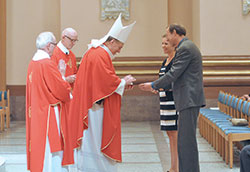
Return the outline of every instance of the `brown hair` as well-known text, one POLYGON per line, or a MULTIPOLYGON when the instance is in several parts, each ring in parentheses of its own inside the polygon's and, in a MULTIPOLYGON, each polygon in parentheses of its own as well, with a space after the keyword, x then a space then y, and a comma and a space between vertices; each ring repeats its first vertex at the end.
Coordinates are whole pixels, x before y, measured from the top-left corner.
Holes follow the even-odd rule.
POLYGON ((183 26, 176 24, 170 24, 168 28, 170 33, 172 34, 174 30, 175 30, 178 35, 182 36, 186 36, 186 30, 183 26))

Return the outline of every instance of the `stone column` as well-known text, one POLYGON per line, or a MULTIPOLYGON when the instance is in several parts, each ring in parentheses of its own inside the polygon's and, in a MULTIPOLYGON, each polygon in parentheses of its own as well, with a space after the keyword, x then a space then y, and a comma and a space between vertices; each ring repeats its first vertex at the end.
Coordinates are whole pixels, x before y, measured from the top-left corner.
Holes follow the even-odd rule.
POLYGON ((187 35, 189 39, 192 39, 192 16, 193 0, 188 1, 178 0, 168 0, 168 23, 170 24, 175 23, 183 25, 186 29, 187 31, 187 35))

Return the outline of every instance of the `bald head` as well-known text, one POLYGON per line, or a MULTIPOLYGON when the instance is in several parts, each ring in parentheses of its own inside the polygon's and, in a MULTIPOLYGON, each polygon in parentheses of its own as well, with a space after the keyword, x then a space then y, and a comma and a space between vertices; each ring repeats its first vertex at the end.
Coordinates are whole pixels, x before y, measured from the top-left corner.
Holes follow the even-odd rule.
POLYGON ((72 36, 71 35, 77 36, 77 32, 72 28, 67 28, 62 31, 62 36, 66 36, 64 35, 68 36, 72 36))
POLYGON ((63 30, 62 33, 62 39, 61 41, 64 46, 68 49, 70 49, 75 45, 78 40, 78 35, 76 31, 72 28, 67 28, 63 30))

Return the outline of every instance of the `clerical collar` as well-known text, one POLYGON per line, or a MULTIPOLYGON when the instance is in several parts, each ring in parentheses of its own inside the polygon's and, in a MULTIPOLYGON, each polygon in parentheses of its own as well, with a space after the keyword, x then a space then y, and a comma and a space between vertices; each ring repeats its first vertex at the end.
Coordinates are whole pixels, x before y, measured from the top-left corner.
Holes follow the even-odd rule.
POLYGON ((100 45, 100 47, 101 47, 106 51, 107 51, 110 56, 111 60, 115 59, 115 57, 109 49, 110 48, 106 47, 104 44, 100 45))
POLYGON ((38 49, 36 53, 34 55, 32 59, 33 61, 37 61, 45 59, 50 59, 50 57, 48 53, 43 50, 39 49, 38 49))
POLYGON ((69 55, 69 51, 61 42, 61 40, 57 45, 60 50, 67 55, 69 55))

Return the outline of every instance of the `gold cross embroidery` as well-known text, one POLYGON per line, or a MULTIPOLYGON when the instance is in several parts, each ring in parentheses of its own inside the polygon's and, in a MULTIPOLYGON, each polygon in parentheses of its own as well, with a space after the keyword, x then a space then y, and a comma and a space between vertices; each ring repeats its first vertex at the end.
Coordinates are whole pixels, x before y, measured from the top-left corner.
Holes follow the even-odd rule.
POLYGON ((72 62, 70 58, 67 64, 71 69, 72 67, 72 62))
POLYGON ((31 118, 31 105, 29 108, 29 118, 31 118))
POLYGON ((29 81, 32 82, 32 71, 29 76, 29 81))
POLYGON ((28 142, 30 142, 29 147, 29 152, 31 152, 31 140, 28 142))

